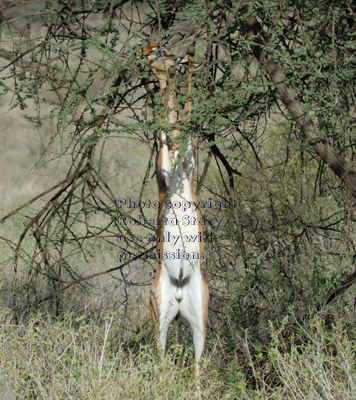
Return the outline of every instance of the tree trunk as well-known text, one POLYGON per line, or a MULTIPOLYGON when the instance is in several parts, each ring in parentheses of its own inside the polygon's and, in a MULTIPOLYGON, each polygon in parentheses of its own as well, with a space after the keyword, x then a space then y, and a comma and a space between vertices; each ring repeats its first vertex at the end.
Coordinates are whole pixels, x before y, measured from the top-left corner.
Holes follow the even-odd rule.
MULTIPOLYGON (((292 88, 288 87, 285 82, 286 78, 281 66, 276 63, 270 57, 265 56, 263 48, 268 42, 268 38, 261 26, 255 17, 250 16, 243 26, 244 33, 249 37, 253 36, 255 45, 252 48, 254 55, 273 83, 285 106, 294 120, 313 147, 316 152, 329 167, 345 184, 355 201, 356 199, 356 171, 333 148, 327 141, 319 136, 317 128, 311 118, 304 112, 302 107, 296 99, 297 97, 292 88)), ((352 284, 356 282, 356 271, 355 271, 345 279, 341 286, 329 295, 325 304, 327 305, 349 288, 352 284)), ((354 201, 350 216, 353 221, 356 221, 356 207, 354 201)), ((244 12, 248 11, 246 7, 242 11, 244 12)))
MULTIPOLYGON (((254 40, 253 53, 275 86, 277 91, 280 96, 282 101, 292 117, 295 121, 320 157, 345 184, 352 195, 356 200, 356 171, 344 160, 342 156, 335 151, 332 146, 327 143, 325 139, 319 136, 317 129, 312 120, 303 110, 301 106, 296 99, 296 96, 293 90, 287 86, 285 82, 286 78, 282 68, 268 56, 264 60, 264 53, 263 48, 268 42, 268 37, 263 31, 261 26, 255 17, 250 16, 243 26, 244 33, 249 37, 254 36, 254 40)), ((351 218, 356 221, 356 211, 354 208, 351 218)), ((248 10, 244 8, 245 13, 248 10)))

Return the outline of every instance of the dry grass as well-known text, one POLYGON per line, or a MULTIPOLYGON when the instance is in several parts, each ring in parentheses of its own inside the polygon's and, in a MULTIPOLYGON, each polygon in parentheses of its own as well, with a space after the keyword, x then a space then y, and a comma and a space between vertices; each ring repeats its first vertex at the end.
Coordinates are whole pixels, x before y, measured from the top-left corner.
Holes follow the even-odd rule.
MULTIPOLYGON (((107 317, 95 320, 85 316, 76 316, 67 312, 60 320, 33 315, 26 323, 13 324, 10 312, 2 310, 0 317, 0 399, 21 399, 193 399, 196 383, 187 363, 188 356, 180 352, 182 346, 173 344, 165 362, 161 362, 152 345, 140 345, 134 333, 123 337, 122 319, 117 315, 111 313, 107 317), (176 365, 172 362, 175 357, 176 365)), ((263 369, 259 369, 257 359, 250 359, 253 375, 248 378, 241 367, 234 362, 223 370, 219 368, 225 356, 222 345, 219 340, 203 361, 201 376, 202 399, 306 399, 342 399, 353 400, 356 394, 355 362, 355 344, 339 325, 327 333, 317 318, 311 327, 300 329, 299 336, 283 340, 283 329, 274 332, 274 338, 268 350, 269 354, 263 369)))
MULTIPOLYGON (((84 317, 76 317, 67 313, 61 320, 45 319, 39 316, 32 316, 28 323, 13 325, 10 313, 2 312, 1 316, 0 343, 0 379, 1 383, 0 398, 5 399, 28 398, 35 399, 169 399, 174 398, 189 399, 194 396, 195 382, 188 366, 175 366, 169 359, 162 365, 152 346, 140 347, 134 351, 130 349, 129 340, 123 341, 121 336, 123 331, 120 318, 112 315, 99 324, 84 317)), ((211 379, 219 373, 210 369, 207 360, 202 367, 203 374, 202 385, 204 398, 225 398, 222 382, 218 379, 211 379)))

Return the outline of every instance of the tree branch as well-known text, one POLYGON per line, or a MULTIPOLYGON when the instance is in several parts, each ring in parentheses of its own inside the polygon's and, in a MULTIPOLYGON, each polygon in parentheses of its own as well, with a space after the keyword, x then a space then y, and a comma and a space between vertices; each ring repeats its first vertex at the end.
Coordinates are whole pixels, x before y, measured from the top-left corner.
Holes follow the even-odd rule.
MULTIPOLYGON (((265 54, 264 48, 268 42, 268 37, 263 31, 261 26, 254 16, 250 16, 243 25, 243 30, 248 37, 254 37, 254 43, 252 50, 254 55, 273 83, 285 106, 294 120, 317 153, 329 167, 345 184, 352 196, 356 198, 356 172, 334 149, 325 139, 319 136, 317 128, 311 118, 306 114, 301 106, 296 99, 297 97, 293 90, 285 84, 286 78, 281 66, 280 66, 270 57, 265 54)), ((248 8, 244 8, 245 13, 248 8)))

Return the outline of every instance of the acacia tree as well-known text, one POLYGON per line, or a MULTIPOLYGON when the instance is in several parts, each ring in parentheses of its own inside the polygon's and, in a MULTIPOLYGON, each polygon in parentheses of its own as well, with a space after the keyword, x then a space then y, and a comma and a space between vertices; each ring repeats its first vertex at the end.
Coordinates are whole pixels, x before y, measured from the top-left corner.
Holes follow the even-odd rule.
MULTIPOLYGON (((352 231, 355 190, 354 149, 355 104, 354 85, 355 55, 355 11, 351 1, 322 3, 263 0, 255 2, 231 1, 141 1, 91 1, 4 2, 1 10, 2 38, 1 84, 4 93, 12 93, 16 100, 11 107, 19 107, 31 123, 41 125, 48 119, 56 122, 57 128, 41 157, 45 163, 56 146, 56 157, 64 160, 59 181, 1 218, 3 223, 10 224, 14 217, 22 216, 25 227, 15 241, 2 238, 12 252, 11 262, 15 279, 11 287, 16 309, 22 308, 25 294, 28 300, 26 307, 52 302, 58 314, 65 289, 88 284, 92 278, 131 266, 143 273, 142 264, 154 267, 154 260, 141 260, 153 250, 154 224, 138 225, 138 218, 155 217, 142 207, 136 207, 135 214, 121 206, 119 199, 133 197, 133 192, 121 191, 105 172, 106 142, 119 136, 121 149, 131 140, 138 140, 148 146, 147 168, 141 171, 141 186, 135 193, 137 202, 153 195, 153 167, 158 132, 162 127, 159 116, 161 112, 157 85, 141 57, 140 48, 154 42, 163 43, 179 33, 179 38, 172 50, 179 61, 191 45, 195 46, 197 68, 194 77, 192 116, 188 126, 197 135, 202 163, 197 178, 201 199, 213 198, 233 207, 218 212, 224 223, 214 223, 214 209, 201 210, 207 219, 206 231, 215 235, 212 243, 207 243, 206 269, 212 292, 212 319, 227 318, 234 323, 225 326, 257 327, 268 318, 280 318, 291 304, 303 311, 313 302, 320 306, 348 288, 355 278, 355 273, 350 275, 355 243, 352 231), (96 256, 91 252, 100 240, 109 251, 131 254, 131 258, 112 265, 102 265, 97 272, 87 275, 78 272, 77 262, 86 263, 96 256), (348 260, 341 271, 326 265, 339 264, 341 260, 348 260), (26 280, 16 281, 20 270, 26 270, 26 280), (143 241, 130 240, 143 230, 143 241), (46 282, 45 289, 39 290, 39 282, 46 282), (121 224, 124 217, 133 224, 121 224)), ((185 72, 182 68, 178 88, 182 105, 185 99, 185 72)), ((120 275, 125 287, 138 283, 120 275)))

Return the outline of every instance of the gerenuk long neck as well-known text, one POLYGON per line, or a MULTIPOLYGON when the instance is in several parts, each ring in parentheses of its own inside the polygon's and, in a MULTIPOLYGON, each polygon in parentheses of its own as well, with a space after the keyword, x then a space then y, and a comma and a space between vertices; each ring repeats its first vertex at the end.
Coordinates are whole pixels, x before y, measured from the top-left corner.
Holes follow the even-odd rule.
MULTIPOLYGON (((153 59, 150 64, 159 82, 163 107, 161 121, 166 127, 160 131, 159 151, 157 159, 156 172, 160 196, 161 207, 159 211, 157 238, 161 238, 170 228, 170 235, 175 228, 163 223, 164 218, 169 218, 176 221, 179 229, 178 235, 182 237, 183 230, 188 234, 202 236, 202 230, 195 225, 188 230, 186 226, 189 218, 200 218, 199 212, 192 203, 191 210, 186 210, 186 205, 193 202, 197 203, 193 182, 193 175, 195 163, 194 150, 194 144, 190 132, 183 142, 175 143, 177 136, 181 134, 182 124, 180 120, 176 96, 175 69, 171 58, 161 58, 157 60, 153 59), (167 209, 167 202, 175 207, 167 209), (180 150, 182 144, 185 149, 184 154, 180 150)), ((189 121, 191 109, 191 70, 188 74, 188 98, 184 110, 184 125, 189 121)), ((157 240, 158 253, 163 254, 163 240, 157 240)), ((199 252, 202 253, 202 240, 201 238, 199 252)), ((180 246, 184 247, 183 240, 180 246)))

